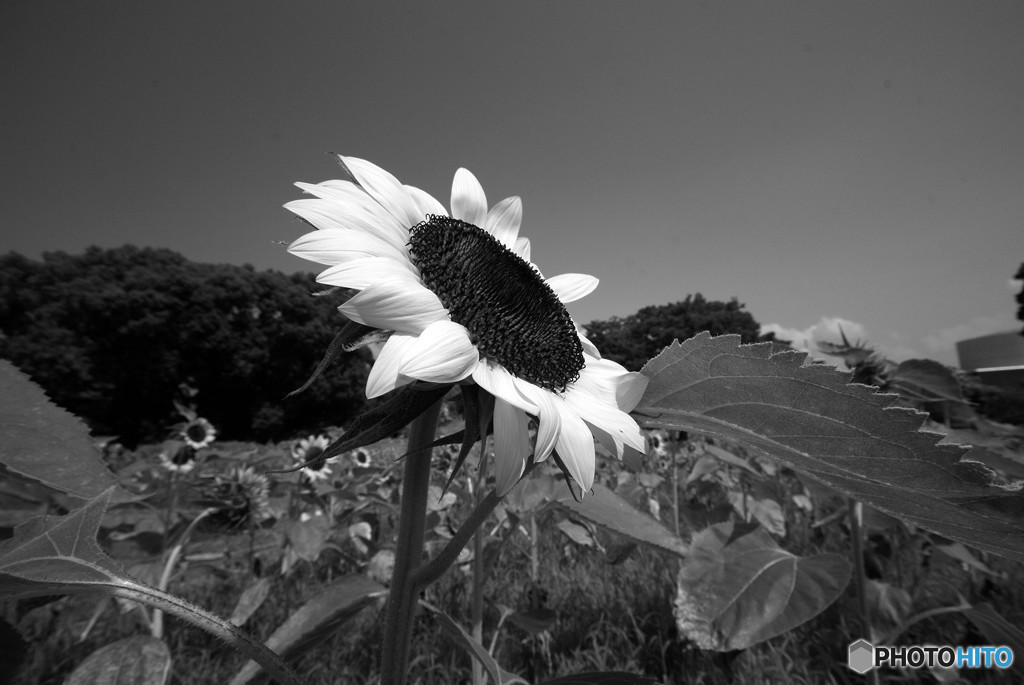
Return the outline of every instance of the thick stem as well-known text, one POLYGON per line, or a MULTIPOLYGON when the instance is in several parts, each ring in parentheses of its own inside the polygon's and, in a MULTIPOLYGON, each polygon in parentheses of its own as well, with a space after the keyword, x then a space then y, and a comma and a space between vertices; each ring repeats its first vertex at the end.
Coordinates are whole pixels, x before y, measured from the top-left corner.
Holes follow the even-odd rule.
POLYGON ((431 463, 431 449, 427 447, 434 439, 441 404, 440 400, 411 422, 402 490, 401 506, 394 568, 386 611, 382 650, 381 685, 402 685, 406 683, 414 615, 417 605, 417 592, 413 579, 422 561, 431 463))

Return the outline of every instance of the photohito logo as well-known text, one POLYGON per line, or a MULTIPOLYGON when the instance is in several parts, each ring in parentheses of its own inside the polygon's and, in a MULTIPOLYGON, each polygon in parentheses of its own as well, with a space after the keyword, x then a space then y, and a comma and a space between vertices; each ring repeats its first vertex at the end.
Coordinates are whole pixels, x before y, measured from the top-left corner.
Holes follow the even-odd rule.
POLYGON ((969 647, 957 646, 874 646, 863 638, 849 645, 848 660, 849 668, 859 674, 864 674, 874 668, 886 666, 896 668, 902 667, 917 668, 938 666, 944 668, 993 668, 1006 669, 1013 664, 1014 654, 1011 648, 1004 646, 973 646, 969 647))

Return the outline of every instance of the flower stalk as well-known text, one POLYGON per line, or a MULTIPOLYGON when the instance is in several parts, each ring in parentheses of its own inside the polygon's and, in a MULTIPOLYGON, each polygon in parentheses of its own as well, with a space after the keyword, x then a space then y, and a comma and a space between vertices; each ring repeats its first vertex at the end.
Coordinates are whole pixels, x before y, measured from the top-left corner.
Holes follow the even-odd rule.
POLYGON ((382 650, 381 685, 402 685, 406 683, 414 616, 417 605, 418 584, 415 580, 415 575, 420 566, 423 556, 428 493, 431 469, 431 448, 426 446, 433 442, 442 401, 438 400, 411 423, 402 490, 400 517, 397 537, 395 562, 386 611, 382 650))

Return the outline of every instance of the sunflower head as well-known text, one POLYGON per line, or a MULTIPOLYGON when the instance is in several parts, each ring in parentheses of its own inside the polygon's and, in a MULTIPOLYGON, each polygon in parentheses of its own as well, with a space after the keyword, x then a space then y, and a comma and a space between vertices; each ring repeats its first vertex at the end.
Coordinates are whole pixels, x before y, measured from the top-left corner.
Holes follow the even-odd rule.
POLYGON ((359 291, 338 308, 353 324, 390 333, 368 376, 366 396, 373 398, 417 381, 440 385, 475 383, 494 399, 495 473, 499 495, 508 492, 523 474, 529 457, 538 463, 552 456, 584 493, 594 481, 596 438, 621 459, 627 448, 646 452, 644 436, 628 413, 637 405, 647 384, 646 378, 602 357, 577 328, 565 306, 594 290, 598 279, 584 274, 567 274, 546 278, 531 261, 530 241, 519 236, 523 203, 513 196, 489 208, 482 186, 466 168, 457 170, 452 186, 450 211, 423 190, 400 183, 393 175, 362 159, 338 156, 350 180, 297 185, 314 197, 285 205, 317 229, 292 243, 291 253, 331 267, 317 276, 320 283, 359 291), (535 441, 528 432, 531 419, 538 423, 535 441))
POLYGON ((369 453, 361 448, 352 452, 352 461, 354 466, 358 468, 367 468, 371 466, 372 460, 369 453))
POLYGON ((187 445, 196 450, 204 448, 210 445, 216 438, 217 432, 213 425, 206 419, 202 417, 197 417, 186 423, 180 432, 180 437, 184 440, 187 445))
POLYGON ((269 500, 270 483, 267 477, 248 466, 236 466, 223 474, 219 474, 215 477, 211 495, 218 508, 216 513, 212 516, 213 521, 229 527, 235 527, 243 525, 258 525, 274 515, 269 500))
POLYGON ((160 452, 158 457, 162 468, 172 473, 186 474, 192 471, 196 465, 196 449, 189 444, 172 441, 166 444, 166 449, 160 452))
POLYGON ((299 464, 303 464, 302 472, 312 481, 325 480, 331 473, 327 465, 336 461, 338 457, 326 458, 323 455, 330 442, 327 436, 321 435, 311 435, 296 442, 292 448, 292 457, 299 464))

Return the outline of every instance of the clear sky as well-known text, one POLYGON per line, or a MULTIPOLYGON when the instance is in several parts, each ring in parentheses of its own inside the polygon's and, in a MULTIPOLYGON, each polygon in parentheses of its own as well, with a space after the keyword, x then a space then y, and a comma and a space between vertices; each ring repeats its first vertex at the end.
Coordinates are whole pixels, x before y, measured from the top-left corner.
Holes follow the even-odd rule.
POLYGON ((35 258, 48 249, 80 253, 88 244, 167 246, 197 261, 243 263, 286 271, 313 270, 272 241, 290 241, 305 231, 280 205, 301 195, 290 183, 340 177, 327 151, 367 158, 448 203, 452 174, 463 165, 479 177, 491 203, 518 194, 524 202, 523 233, 533 242, 533 259, 547 275, 581 271, 601 278, 599 290, 569 308, 580 323, 702 294, 713 299, 739 298, 758 321, 795 336, 827 330, 833 318, 897 359, 921 355, 954 364, 953 340, 1017 327, 1011 278, 1024 258, 1024 6, 1023 2, 603 2, 595 1, 450 3, 183 1, 161 3, 7 0, 0 4, 0 253, 13 250, 35 258))

